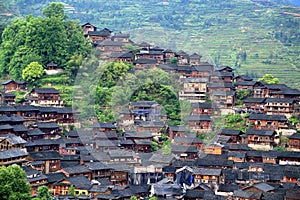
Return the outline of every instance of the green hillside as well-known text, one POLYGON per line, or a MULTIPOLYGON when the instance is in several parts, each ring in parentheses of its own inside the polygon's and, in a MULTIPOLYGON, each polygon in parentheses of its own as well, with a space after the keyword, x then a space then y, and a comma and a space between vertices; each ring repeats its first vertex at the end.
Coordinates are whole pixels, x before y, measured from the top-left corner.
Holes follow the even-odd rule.
MULTIPOLYGON (((264 0, 171 0, 167 1, 155 0, 142 1, 138 0, 127 1, 123 0, 113 0, 109 1, 99 0, 62 0, 71 19, 79 19, 81 23, 90 22, 100 28, 107 27, 114 31, 130 32, 134 42, 146 41, 162 47, 177 50, 184 50, 190 53, 196 52, 202 54, 205 60, 209 60, 218 65, 228 65, 235 68, 237 74, 247 74, 253 77, 259 77, 266 73, 270 73, 279 78, 281 82, 300 89, 300 81, 296 79, 300 77, 300 8, 285 4, 283 0, 272 1, 264 0)), ((52 1, 33 0, 35 1, 17 0, 10 4, 18 8, 17 12, 23 15, 32 14, 36 16, 41 14, 41 10, 52 1)))

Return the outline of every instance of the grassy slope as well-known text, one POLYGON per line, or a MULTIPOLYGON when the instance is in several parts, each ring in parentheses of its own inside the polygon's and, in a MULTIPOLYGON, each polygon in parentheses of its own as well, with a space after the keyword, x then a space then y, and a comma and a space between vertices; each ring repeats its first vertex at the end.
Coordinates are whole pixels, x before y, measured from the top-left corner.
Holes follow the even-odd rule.
MULTIPOLYGON (((254 2, 250 0, 232 0, 228 1, 218 0, 175 0, 169 1, 167 5, 162 5, 160 0, 142 1, 136 0, 130 1, 120 0, 116 1, 92 0, 86 1, 76 0, 62 0, 75 8, 75 13, 70 13, 69 16, 75 19, 80 19, 82 23, 89 21, 101 28, 107 27, 113 30, 120 30, 130 32, 132 38, 135 42, 148 41, 165 48, 171 48, 177 51, 181 49, 191 53, 195 52, 203 54, 205 59, 220 65, 227 65, 236 68, 236 73, 240 74, 247 73, 253 76, 261 76, 266 73, 270 73, 279 78, 282 82, 294 87, 300 88, 300 83, 297 79, 300 75, 300 59, 299 55, 300 49, 299 44, 291 42, 290 46, 286 46, 274 38, 273 31, 286 31, 285 21, 281 27, 273 23, 279 19, 289 20, 279 13, 283 11, 290 11, 294 13, 300 13, 299 9, 295 9, 290 7, 281 8, 275 4, 254 2), (247 52, 247 58, 245 63, 242 59, 237 59, 237 55, 247 52), (273 64, 266 64, 265 61, 271 61, 273 64)), ((26 6, 20 3, 20 12, 24 14, 32 13, 36 15, 40 15, 41 9, 47 6, 50 1, 43 1, 42 3, 30 5, 28 1, 26 6)), ((287 29, 294 30, 300 32, 300 26, 287 29)))

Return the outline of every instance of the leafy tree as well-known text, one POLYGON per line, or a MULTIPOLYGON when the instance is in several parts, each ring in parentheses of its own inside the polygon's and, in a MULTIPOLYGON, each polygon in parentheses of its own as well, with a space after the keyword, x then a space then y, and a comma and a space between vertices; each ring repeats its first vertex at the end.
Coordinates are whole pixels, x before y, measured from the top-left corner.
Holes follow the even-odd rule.
POLYGON ((51 3, 49 7, 45 8, 42 13, 43 13, 43 15, 49 18, 54 18, 52 17, 58 18, 62 20, 68 19, 67 18, 67 17, 64 12, 64 5, 60 3, 52 2, 54 3, 51 3))
POLYGON ((22 70, 22 78, 27 81, 33 82, 34 81, 42 76, 44 72, 43 70, 43 66, 37 62, 31 62, 26 68, 22 70))
POLYGON ((178 59, 176 58, 171 58, 170 61, 171 64, 177 64, 178 63, 178 59))
POLYGON ((49 190, 47 186, 42 186, 38 187, 38 195, 37 197, 41 200, 50 200, 51 196, 49 192, 49 190))
POLYGON ((64 13, 64 6, 59 3, 52 3, 49 7, 44 9, 44 18, 40 17, 35 18, 31 14, 24 19, 15 19, 11 25, 6 27, 2 35, 2 42, 0 46, 0 68, 1 76, 11 75, 13 79, 21 79, 21 72, 28 64, 35 61, 45 65, 52 61, 64 68, 72 56, 77 55, 81 55, 85 56, 91 51, 91 46, 84 37, 78 21, 65 21, 66 17, 64 13))
POLYGON ((1 166, 0 169, 0 199, 3 200, 16 200, 20 199, 25 200, 30 200, 31 198, 30 190, 30 186, 28 182, 26 180, 26 174, 24 170, 19 166, 14 164, 15 165, 7 166, 9 167, 1 166))
POLYGON ((151 151, 157 151, 159 148, 158 143, 154 141, 152 141, 151 144, 151 151))
POLYGON ((131 195, 130 200, 137 200, 139 199, 135 196, 132 196, 131 195))
POLYGON ((68 188, 68 193, 69 195, 73 195, 74 197, 75 193, 75 190, 74 185, 71 185, 69 189, 68 188))
POLYGON ((267 83, 270 84, 278 84, 280 83, 279 79, 274 77, 273 75, 269 74, 265 74, 262 78, 258 79, 258 81, 262 81, 267 83))

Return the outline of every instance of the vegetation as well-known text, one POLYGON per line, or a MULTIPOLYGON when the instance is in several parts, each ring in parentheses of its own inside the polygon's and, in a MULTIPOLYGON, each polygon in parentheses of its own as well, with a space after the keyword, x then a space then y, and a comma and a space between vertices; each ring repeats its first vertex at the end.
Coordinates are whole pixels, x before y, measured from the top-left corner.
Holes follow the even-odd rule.
POLYGON ((22 71, 26 66, 32 62, 42 63, 44 66, 48 63, 52 61, 56 63, 63 68, 64 68, 72 56, 77 55, 87 55, 91 47, 87 43, 82 33, 81 28, 78 22, 70 20, 66 21, 67 17, 64 12, 64 6, 59 3, 53 3, 42 11, 45 17, 38 17, 36 18, 29 14, 25 19, 15 19, 12 24, 6 27, 2 35, 2 42, 0 48, 0 68, 1 76, 10 75, 13 79, 18 80, 22 78, 22 71))
POLYGON ((0 199, 3 200, 16 200, 20 199, 25 200, 29 200, 31 199, 30 186, 28 182, 26 180, 26 174, 24 170, 19 166, 14 164, 7 167, 3 166, 0 167, 0 199))
POLYGON ((263 77, 258 79, 260 81, 265 82, 269 84, 278 84, 280 83, 279 79, 274 77, 273 75, 269 74, 265 74, 263 77))
POLYGON ((26 68, 22 70, 22 76, 23 80, 30 82, 34 82, 37 78, 39 78, 43 75, 44 71, 43 70, 43 66, 37 62, 31 62, 26 68))
POLYGON ((49 192, 49 190, 47 186, 42 186, 38 187, 38 189, 37 193, 38 193, 37 199, 40 200, 48 200, 52 197, 51 196, 49 192))

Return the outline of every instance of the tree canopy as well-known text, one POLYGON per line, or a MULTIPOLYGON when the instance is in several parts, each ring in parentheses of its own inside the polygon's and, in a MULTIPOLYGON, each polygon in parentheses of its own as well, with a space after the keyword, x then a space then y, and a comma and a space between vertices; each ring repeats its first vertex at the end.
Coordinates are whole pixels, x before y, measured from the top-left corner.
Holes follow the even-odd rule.
POLYGON ((36 79, 41 77, 42 76, 44 72, 43 70, 43 66, 37 62, 31 62, 26 68, 22 70, 22 78, 27 81, 31 81, 31 82, 36 80, 36 79))
POLYGON ((266 74, 261 78, 257 80, 262 81, 267 83, 270 84, 279 84, 280 83, 279 79, 274 77, 274 76, 270 74, 266 74))
POLYGON ((29 200, 31 199, 30 186, 28 182, 26 180, 26 174, 25 172, 20 166, 16 165, 12 165, 7 167, 3 166, 0 167, 0 200, 16 200, 20 199, 25 200, 29 200))
POLYGON ((91 47, 85 39, 78 21, 66 21, 67 17, 64 13, 64 6, 59 3, 53 3, 42 11, 45 17, 33 17, 32 15, 28 15, 25 19, 15 19, 12 24, 5 28, 2 35, 2 42, 0 46, 0 72, 2 76, 9 75, 14 79, 22 79, 22 71, 26 66, 32 62, 38 62, 45 65, 52 61, 56 63, 63 68, 64 68, 72 56, 83 54, 85 57, 90 51, 91 47))

